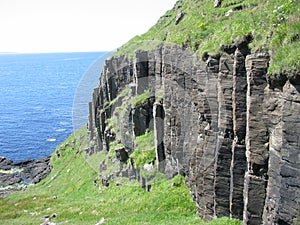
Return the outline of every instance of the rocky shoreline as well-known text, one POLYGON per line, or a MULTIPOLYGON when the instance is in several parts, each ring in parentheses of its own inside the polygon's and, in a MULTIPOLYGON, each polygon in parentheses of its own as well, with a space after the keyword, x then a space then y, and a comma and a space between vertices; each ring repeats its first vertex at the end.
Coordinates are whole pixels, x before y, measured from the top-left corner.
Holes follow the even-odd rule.
POLYGON ((8 194, 17 191, 26 189, 30 184, 35 184, 39 182, 47 176, 51 171, 50 160, 50 156, 46 158, 43 158, 35 160, 31 159, 19 162, 14 162, 11 160, 4 157, 0 156, 0 197, 4 197, 8 194))

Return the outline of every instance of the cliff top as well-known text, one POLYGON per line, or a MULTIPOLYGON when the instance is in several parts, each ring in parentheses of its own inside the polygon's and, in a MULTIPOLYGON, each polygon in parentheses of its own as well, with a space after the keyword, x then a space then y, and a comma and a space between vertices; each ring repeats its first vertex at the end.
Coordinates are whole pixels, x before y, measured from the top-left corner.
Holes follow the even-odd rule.
POLYGON ((252 52, 259 51, 268 51, 271 56, 271 60, 269 69, 269 73, 280 73, 286 70, 295 69, 300 71, 300 50, 299 46, 300 28, 300 1, 292 0, 270 0, 266 1, 254 0, 223 0, 219 7, 214 7, 214 2, 211 0, 179 0, 171 10, 167 11, 149 31, 140 36, 136 36, 117 50, 116 55, 124 55, 133 56, 135 50, 147 50, 152 49, 162 44, 170 45, 175 44, 185 47, 188 47, 201 56, 204 52, 217 53, 220 49, 220 44, 229 45, 240 38, 251 33, 254 39, 250 45, 252 52))

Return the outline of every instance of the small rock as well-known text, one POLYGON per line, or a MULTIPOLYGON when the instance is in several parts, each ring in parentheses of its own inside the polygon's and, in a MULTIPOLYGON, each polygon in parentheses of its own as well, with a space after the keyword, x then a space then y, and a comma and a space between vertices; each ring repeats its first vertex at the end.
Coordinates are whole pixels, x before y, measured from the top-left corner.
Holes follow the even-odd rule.
POLYGON ((31 212, 30 214, 31 216, 35 216, 39 214, 36 212, 31 212))
POLYGON ((182 12, 178 14, 175 21, 175 25, 177 25, 183 18, 185 14, 186 13, 182 12))
POLYGON ((46 221, 41 224, 39 225, 58 225, 56 223, 48 222, 50 221, 46 221))
POLYGON ((106 220, 102 217, 99 221, 99 222, 94 225, 100 225, 104 223, 105 221, 106 220))
POLYGON ((209 131, 210 129, 210 124, 206 124, 208 125, 204 128, 204 131, 209 131))
POLYGON ((51 219, 56 218, 58 216, 56 215, 58 214, 54 213, 48 218, 51 219))
POLYGON ((225 13, 225 16, 228 16, 234 11, 231 9, 229 10, 225 13))
POLYGON ((153 164, 144 164, 143 169, 149 172, 153 170, 153 164))
POLYGON ((220 7, 221 6, 221 2, 223 1, 219 0, 215 0, 214 3, 214 8, 220 7))
POLYGON ((42 221, 43 220, 46 222, 50 221, 52 219, 57 217, 57 214, 55 213, 51 214, 50 216, 46 215, 47 216, 42 217, 42 221))

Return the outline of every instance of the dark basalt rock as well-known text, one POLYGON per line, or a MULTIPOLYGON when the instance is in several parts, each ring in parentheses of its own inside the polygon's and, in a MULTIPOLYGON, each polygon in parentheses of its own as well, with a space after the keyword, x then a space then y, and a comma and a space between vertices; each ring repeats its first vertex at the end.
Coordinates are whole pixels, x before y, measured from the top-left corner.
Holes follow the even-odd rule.
POLYGON ((13 191, 25 188, 30 184, 35 184, 39 182, 43 179, 49 174, 51 170, 50 163, 50 157, 40 159, 36 160, 27 160, 19 162, 14 162, 4 157, 0 157, 0 186, 3 190, 0 191, 0 196, 2 196, 13 191), (10 189, 5 189, 6 186, 10 189))
POLYGON ((284 72, 286 75, 291 84, 296 85, 300 85, 300 72, 295 70, 289 70, 284 72))
MULTIPOLYGON (((101 75, 99 87, 95 89, 89 115, 89 136, 90 152, 107 149, 109 141, 115 141, 116 136, 108 137, 109 132, 105 122, 113 115, 117 102, 109 113, 104 110, 106 105, 126 87, 132 87, 132 98, 148 89, 152 96, 142 105, 133 109, 127 105, 119 126, 121 143, 129 149, 128 156, 134 151, 134 138, 142 134, 148 129, 153 129, 155 139, 156 161, 157 169, 169 178, 179 174, 186 176, 186 181, 197 207, 197 214, 208 221, 216 217, 227 216, 243 220, 244 224, 291 224, 299 218, 300 206, 300 147, 300 86, 299 71, 287 71, 277 76, 267 75, 270 57, 264 52, 251 53, 248 45, 253 39, 252 35, 247 35, 227 46, 223 45, 219 54, 213 55, 205 52, 202 57, 195 55, 186 48, 174 46, 164 46, 152 51, 137 51, 134 61, 121 57, 108 60, 101 75), (110 83, 115 83, 114 88, 110 88, 110 83)), ((132 168, 125 170, 121 163, 118 174, 137 179, 144 183, 139 171, 132 168)), ((120 159, 124 161, 127 157, 121 156, 120 148, 120 159)), ((101 169, 106 168, 102 162, 101 169)))
POLYGON ((282 73, 278 74, 267 74, 267 77, 266 78, 270 88, 274 90, 276 88, 281 89, 282 91, 283 86, 284 86, 288 79, 287 75, 282 73))

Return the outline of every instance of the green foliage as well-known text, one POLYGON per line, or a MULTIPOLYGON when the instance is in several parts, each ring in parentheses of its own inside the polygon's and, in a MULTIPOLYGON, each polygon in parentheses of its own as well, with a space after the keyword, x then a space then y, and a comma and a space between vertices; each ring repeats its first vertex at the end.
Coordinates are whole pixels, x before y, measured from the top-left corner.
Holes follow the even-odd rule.
POLYGON ((288 1, 278 3, 274 8, 272 16, 273 26, 273 35, 271 41, 271 46, 273 51, 273 55, 271 63, 269 70, 270 73, 279 73, 283 72, 288 69, 295 69, 300 70, 300 50, 299 46, 300 32, 300 18, 299 16, 300 12, 299 8, 300 6, 299 1, 290 0, 288 1))
POLYGON ((120 93, 115 99, 108 103, 106 107, 113 107, 113 114, 110 118, 106 119, 107 129, 112 131, 116 136, 116 140, 119 141, 121 140, 121 126, 120 126, 124 121, 124 117, 127 110, 127 108, 128 102, 131 96, 131 89, 129 88, 124 88, 120 93))
POLYGON ((180 186, 185 185, 185 178, 183 176, 179 175, 178 175, 174 177, 173 180, 173 185, 176 186, 180 186))
POLYGON ((209 0, 198 1, 190 0, 185 0, 177 3, 175 7, 160 18, 156 25, 151 28, 148 32, 140 36, 137 36, 121 47, 115 55, 125 54, 129 56, 133 56, 135 50, 142 49, 152 49, 163 44, 168 45, 174 45, 187 46, 201 55, 205 52, 215 53, 219 51, 220 44, 229 44, 241 37, 247 34, 252 33, 254 37, 251 47, 253 51, 263 48, 270 50, 272 59, 269 72, 274 73, 281 72, 287 69, 300 69, 299 62, 300 54, 299 47, 300 25, 300 1, 294 0, 271 0, 267 1, 255 0, 223 0, 220 8, 213 8, 213 1, 209 0), (175 26, 175 18, 181 12, 186 13, 180 23, 175 26), (292 52, 284 50, 293 48, 292 52), (232 13, 227 13, 231 9, 232 13))
MULTIPOLYGON (((127 182, 117 186, 111 181, 109 187, 100 187, 94 184, 95 179, 99 180, 98 173, 100 163, 107 158, 103 151, 97 153, 89 157, 85 155, 83 150, 86 148, 86 136, 87 130, 84 128, 72 134, 64 143, 59 146, 51 159, 52 170, 50 175, 38 184, 32 186, 25 191, 17 192, 10 195, 6 199, 0 198, 0 212, 1 224, 9 225, 22 224, 42 224, 41 218, 45 216, 57 213, 57 217, 51 221, 58 224, 71 224, 75 225, 90 224, 96 224, 103 216, 106 225, 122 225, 126 224, 137 225, 143 224, 154 225, 195 224, 205 224, 201 219, 195 217, 196 208, 183 177, 178 176, 171 180, 166 180, 161 177, 159 181, 153 184, 150 192, 145 192, 136 181, 127 182)), ((225 218, 221 218, 208 224, 242 224, 225 218)))
MULTIPOLYGON (((53 154, 51 160, 52 170, 49 176, 38 184, 32 186, 25 191, 13 193, 5 199, 0 199, 0 212, 1 224, 40 224, 43 216, 57 213, 60 217, 55 221, 65 221, 69 220, 70 223, 78 224, 83 221, 87 221, 87 223, 96 223, 97 220, 92 212, 95 208, 94 204, 98 201, 93 199, 97 194, 97 188, 93 186, 93 181, 97 174, 89 165, 85 158, 83 151, 86 146, 86 129, 84 128, 71 135, 68 140, 61 144, 53 154), (89 200, 90 204, 85 203, 89 200)), ((92 157, 98 157, 96 155, 92 157)))
POLYGON ((128 87, 124 89, 123 89, 120 93, 117 98, 123 98, 131 95, 132 91, 130 87, 129 89, 128 87))
POLYGON ((242 225, 242 222, 240 220, 234 219, 230 219, 226 217, 222 217, 222 218, 217 219, 207 223, 207 225, 242 225))
POLYGON ((122 90, 116 98, 110 101, 104 103, 104 105, 102 107, 102 111, 104 111, 110 107, 114 105, 120 100, 123 101, 121 100, 125 97, 131 96, 131 92, 132 92, 130 88, 126 87, 126 88, 122 90))
POLYGON ((145 134, 140 136, 136 137, 135 144, 135 148, 134 152, 130 155, 130 158, 132 158, 136 167, 140 167, 140 168, 144 166, 144 164, 153 162, 154 161, 155 161, 156 156, 154 142, 154 136, 153 131, 147 131, 145 134))
POLYGON ((131 106, 132 108, 136 108, 136 107, 140 106, 147 101, 150 96, 150 92, 149 90, 145 90, 143 94, 138 95, 134 96, 131 100, 131 106))
POLYGON ((110 142, 109 147, 110 147, 109 154, 107 154, 111 157, 115 157, 114 158, 116 157, 116 151, 114 150, 126 147, 124 146, 125 145, 121 143, 117 144, 114 142, 110 142))
POLYGON ((110 131, 114 132, 117 136, 118 141, 120 138, 120 127, 119 123, 120 121, 118 117, 118 115, 114 114, 112 117, 108 118, 106 122, 107 124, 107 129, 112 130, 110 131))

